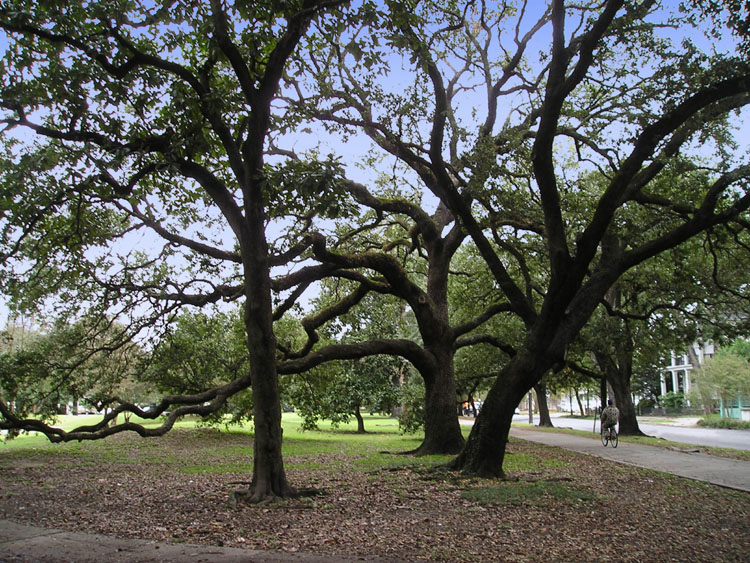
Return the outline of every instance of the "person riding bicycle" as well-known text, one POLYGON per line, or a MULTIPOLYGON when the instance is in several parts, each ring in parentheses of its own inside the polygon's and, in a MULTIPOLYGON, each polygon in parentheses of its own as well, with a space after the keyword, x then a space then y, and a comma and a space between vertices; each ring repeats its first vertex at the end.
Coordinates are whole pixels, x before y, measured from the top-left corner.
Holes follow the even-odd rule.
POLYGON ((619 409, 614 405, 612 400, 610 399, 607 407, 603 409, 600 419, 601 421, 601 429, 602 433, 609 432, 609 428, 613 428, 619 423, 619 409))

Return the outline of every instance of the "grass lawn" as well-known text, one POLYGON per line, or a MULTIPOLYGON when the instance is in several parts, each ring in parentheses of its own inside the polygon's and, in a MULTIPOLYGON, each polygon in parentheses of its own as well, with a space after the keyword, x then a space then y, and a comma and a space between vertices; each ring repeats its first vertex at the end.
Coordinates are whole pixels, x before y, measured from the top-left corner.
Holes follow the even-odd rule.
MULTIPOLYGON (((409 457, 398 453, 416 448, 422 436, 400 434, 396 420, 376 416, 364 418, 368 434, 356 434, 354 424, 302 433, 297 415, 288 412, 284 417, 284 465, 292 486, 317 489, 319 495, 260 505, 231 507, 228 498, 233 490, 247 486, 252 474, 252 427, 226 430, 198 428, 193 420, 182 421, 166 437, 143 439, 131 433, 113 436, 105 440, 53 445, 41 436, 24 436, 0 445, 0 518, 50 527, 159 541, 183 542, 320 555, 331 559, 373 557, 404 561, 432 560, 437 561, 665 561, 689 559, 693 561, 743 560, 750 551, 747 523, 750 518, 750 495, 515 439, 510 442, 504 465, 508 480, 478 479, 446 470, 450 456, 409 457), (603 532, 602 522, 617 513, 618 525, 603 532), (665 526, 681 533, 664 534, 665 526)), ((92 419, 62 417, 59 424, 68 429, 92 419)))

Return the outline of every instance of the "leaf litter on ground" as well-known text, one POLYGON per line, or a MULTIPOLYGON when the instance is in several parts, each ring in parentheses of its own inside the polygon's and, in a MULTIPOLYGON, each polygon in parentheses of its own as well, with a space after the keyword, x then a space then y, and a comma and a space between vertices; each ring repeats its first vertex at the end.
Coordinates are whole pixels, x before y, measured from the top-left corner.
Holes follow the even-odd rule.
POLYGON ((228 499, 232 491, 251 479, 252 436, 204 429, 178 429, 155 441, 120 434, 105 441, 0 452, 0 518, 49 527, 132 538, 316 554, 331 557, 379 557, 404 560, 563 561, 664 561, 689 559, 693 561, 744 560, 750 552, 750 495, 515 439, 508 448, 508 480, 468 478, 445 469, 446 457, 417 458, 379 454, 380 446, 374 441, 370 452, 361 444, 350 450, 331 443, 329 451, 302 447, 284 459, 291 484, 316 490, 319 494, 267 504, 230 507, 228 499))

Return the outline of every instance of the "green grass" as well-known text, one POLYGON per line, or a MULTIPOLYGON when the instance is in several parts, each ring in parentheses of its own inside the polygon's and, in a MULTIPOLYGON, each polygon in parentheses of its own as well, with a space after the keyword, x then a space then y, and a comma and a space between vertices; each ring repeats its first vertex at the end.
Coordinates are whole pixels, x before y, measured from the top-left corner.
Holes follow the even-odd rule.
POLYGON ((563 467, 567 465, 565 461, 553 459, 540 459, 536 456, 532 454, 518 454, 508 453, 504 459, 503 467, 504 471, 528 471, 536 469, 563 467))
MULTIPOLYGON (((366 434, 357 434, 355 421, 335 427, 326 421, 321 422, 317 431, 302 431, 302 418, 295 413, 283 413, 284 439, 283 454, 290 463, 303 467, 307 464, 322 463, 315 460, 302 460, 296 459, 324 454, 334 447, 346 453, 357 468, 367 471, 377 467, 394 467, 410 464, 433 466, 447 462, 451 456, 428 456, 416 459, 393 455, 415 449, 421 442, 423 434, 400 434, 397 420, 382 416, 365 416, 366 434)), ((122 463, 164 463, 169 461, 159 449, 158 438, 139 441, 137 456, 123 452, 116 443, 106 440, 62 444, 51 444, 44 435, 29 432, 11 440, 0 442, 0 451, 23 451, 26 459, 31 459, 35 451, 53 451, 78 456, 83 464, 103 457, 110 461, 116 460, 122 463)), ((228 435, 247 436, 247 445, 217 445, 217 452, 224 457, 241 457, 248 458, 252 456, 252 424, 233 428, 221 430, 228 435)), ((683 449, 693 446, 651 437, 620 436, 620 441, 661 447, 683 449)), ((69 432, 77 426, 94 424, 101 418, 97 416, 77 416, 68 415, 58 417, 57 426, 69 432)), ((750 451, 702 446, 694 446, 705 453, 750 461, 750 451)), ((511 471, 523 470, 539 460, 524 460, 508 455, 505 462, 505 469, 511 471)), ((538 431, 564 432, 587 437, 593 437, 592 432, 570 429, 532 427, 538 431)), ((175 428, 195 428, 198 420, 186 417, 175 424, 175 428)), ((152 427, 160 421, 144 421, 133 416, 132 420, 152 427)), ((461 427, 467 435, 470 427, 461 427)), ((217 468, 217 472, 226 472, 225 468, 217 468)), ((515 424, 522 427, 531 427, 527 424, 515 424)))
POLYGON ((571 502, 595 501, 599 498, 591 492, 576 489, 560 481, 549 480, 529 482, 525 481, 513 482, 501 482, 494 486, 478 488, 465 491, 461 494, 462 498, 484 505, 504 505, 508 504, 515 505, 519 504, 546 505, 550 498, 571 502))
MULTIPOLYGON (((129 441, 125 449, 118 439, 112 439, 54 444, 41 434, 31 433, 0 443, 0 450, 22 458, 26 464, 37 458, 47 463, 59 458, 61 463, 69 462, 72 456, 78 464, 91 465, 103 461, 125 464, 170 465, 187 474, 220 474, 251 471, 253 451, 252 423, 241 427, 221 428, 221 432, 206 431, 207 460, 193 460, 160 446, 160 437, 129 441)), ((400 434, 397 420, 381 416, 365 416, 366 434, 356 433, 356 422, 335 427, 327 422, 322 422, 317 430, 303 432, 301 417, 294 413, 284 413, 282 421, 284 431, 283 454, 287 468, 317 468, 334 463, 342 465, 341 461, 331 461, 330 452, 345 453, 347 468, 365 472, 397 469, 405 466, 428 469, 447 464, 454 456, 440 455, 416 457, 397 455, 420 446, 423 434, 400 434)), ((505 468, 510 471, 523 471, 556 466, 563 463, 553 460, 539 460, 533 455, 508 453, 505 458, 505 468)), ((60 416, 57 425, 67 431, 83 424, 92 424, 100 419, 93 417, 60 416)), ((195 429, 199 425, 197 419, 187 418, 176 423, 175 429, 195 429)), ((177 436, 172 430, 164 439, 177 436)), ((146 421, 151 426, 159 423, 154 421, 146 421)), ((5 461, 10 462, 10 456, 6 456, 5 461)))

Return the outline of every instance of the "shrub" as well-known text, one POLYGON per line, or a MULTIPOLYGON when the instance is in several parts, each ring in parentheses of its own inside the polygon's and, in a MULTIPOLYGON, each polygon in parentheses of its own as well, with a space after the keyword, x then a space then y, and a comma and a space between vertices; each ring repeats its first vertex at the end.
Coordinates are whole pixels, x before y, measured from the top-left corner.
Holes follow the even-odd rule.
POLYGON ((684 393, 680 392, 679 393, 669 392, 661 397, 660 401, 661 405, 667 408, 682 408, 685 401, 685 397, 684 393))
POLYGON ((722 418, 718 416, 711 416, 699 420, 697 424, 705 427, 725 429, 750 429, 750 421, 745 421, 729 418, 722 418))

